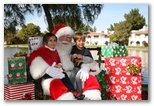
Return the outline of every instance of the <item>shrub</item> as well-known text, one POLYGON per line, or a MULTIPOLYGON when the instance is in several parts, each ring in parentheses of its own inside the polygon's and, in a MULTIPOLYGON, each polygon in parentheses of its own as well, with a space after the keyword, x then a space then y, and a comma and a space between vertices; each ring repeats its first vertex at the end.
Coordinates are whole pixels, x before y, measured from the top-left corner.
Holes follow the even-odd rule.
POLYGON ((143 41, 143 45, 146 47, 148 47, 148 43, 145 41, 143 41))

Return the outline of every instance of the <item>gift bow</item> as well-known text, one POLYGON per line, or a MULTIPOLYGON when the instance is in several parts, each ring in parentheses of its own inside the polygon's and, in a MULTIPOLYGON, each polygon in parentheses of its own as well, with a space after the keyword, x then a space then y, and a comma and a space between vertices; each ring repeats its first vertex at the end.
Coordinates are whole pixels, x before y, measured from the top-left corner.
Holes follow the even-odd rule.
POLYGON ((138 74, 140 71, 140 67, 136 66, 138 65, 133 64, 129 64, 127 67, 127 71, 133 75, 138 74))
POLYGON ((20 99, 23 100, 32 100, 31 95, 32 97, 31 93, 26 93, 22 95, 24 96, 20 99))

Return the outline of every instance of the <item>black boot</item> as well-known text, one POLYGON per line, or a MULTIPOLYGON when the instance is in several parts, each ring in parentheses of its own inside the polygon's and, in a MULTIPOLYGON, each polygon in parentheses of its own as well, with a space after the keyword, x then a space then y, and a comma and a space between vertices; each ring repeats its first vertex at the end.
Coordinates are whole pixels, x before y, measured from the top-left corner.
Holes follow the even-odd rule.
POLYGON ((82 94, 80 95, 75 95, 75 98, 78 100, 84 100, 85 96, 86 95, 82 94))

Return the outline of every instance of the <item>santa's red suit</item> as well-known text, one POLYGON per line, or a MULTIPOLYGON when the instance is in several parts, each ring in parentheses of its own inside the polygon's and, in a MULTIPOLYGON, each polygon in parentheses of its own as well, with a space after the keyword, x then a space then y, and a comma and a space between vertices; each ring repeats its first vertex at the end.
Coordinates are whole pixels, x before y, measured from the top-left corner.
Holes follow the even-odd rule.
MULTIPOLYGON (((72 38, 74 34, 74 31, 68 26, 63 25, 65 24, 60 24, 59 26, 55 27, 55 28, 52 33, 56 35, 58 39, 56 48, 59 54, 60 58, 63 68, 68 75, 69 75, 71 70, 73 70, 74 66, 70 58, 70 54, 73 44, 74 43, 70 42, 66 44, 62 44, 62 43, 59 39, 59 37, 61 37, 65 35, 69 35, 72 38)), ((61 80, 56 78, 49 78, 51 79, 46 79, 42 81, 42 86, 44 95, 50 95, 53 101, 54 100, 76 100, 76 99, 73 94, 73 93, 68 91, 67 87, 63 84, 61 80)), ((85 100, 101 100, 101 89, 99 84, 96 78, 95 77, 100 71, 98 64, 94 61, 93 63, 87 64, 82 64, 81 67, 89 67, 89 69, 94 70, 89 72, 90 74, 88 79, 84 82, 83 83, 83 93, 85 96, 85 100)), ((45 71, 50 65, 39 56, 38 56, 31 60, 30 71, 31 74, 34 79, 36 79, 40 78, 44 75, 45 71)))

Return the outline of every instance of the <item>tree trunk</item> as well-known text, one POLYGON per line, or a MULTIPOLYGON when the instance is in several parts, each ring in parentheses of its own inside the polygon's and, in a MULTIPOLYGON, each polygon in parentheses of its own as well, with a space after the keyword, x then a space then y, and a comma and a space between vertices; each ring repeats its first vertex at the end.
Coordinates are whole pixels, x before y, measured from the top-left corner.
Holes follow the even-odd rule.
POLYGON ((52 19, 51 14, 48 7, 48 4, 44 4, 42 5, 46 16, 49 29, 50 32, 52 32, 53 28, 54 30, 52 19))

